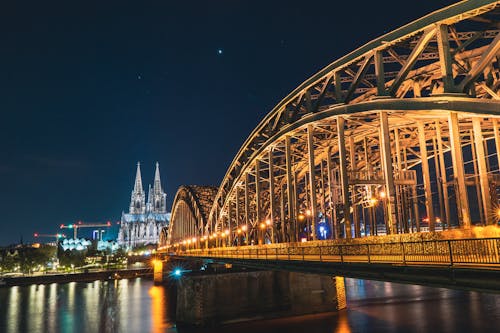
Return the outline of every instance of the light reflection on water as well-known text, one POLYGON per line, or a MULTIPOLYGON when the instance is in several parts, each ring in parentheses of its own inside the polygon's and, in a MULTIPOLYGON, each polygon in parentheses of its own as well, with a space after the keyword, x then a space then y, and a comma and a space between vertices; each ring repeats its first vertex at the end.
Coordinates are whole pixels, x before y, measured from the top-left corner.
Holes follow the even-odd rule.
POLYGON ((139 279, 132 280, 98 281, 88 283, 75 283, 24 286, 20 287, 0 288, 0 332, 12 333, 25 332, 141 332, 162 332, 173 324, 167 322, 166 311, 167 295, 163 286, 153 286, 152 281, 139 279))
POLYGON ((165 286, 154 286, 151 280, 135 279, 134 280, 100 281, 89 283, 78 283, 56 284, 21 287, 0 288, 0 332, 14 333, 22 332, 170 332, 223 333, 227 332, 250 333, 284 332, 291 333, 331 332, 346 333, 378 331, 403 332, 468 332, 497 331, 500 324, 500 295, 485 294, 370 281, 346 279, 346 288, 349 308, 340 312, 234 324, 217 328, 190 330, 175 327, 172 317, 171 290, 165 286))
MULTIPOLYGON (((20 292, 19 291, 20 287, 15 286, 5 290, 10 290, 7 303, 7 309, 8 307, 7 316, 7 332, 15 332, 19 331, 18 322, 19 324, 19 305, 20 301, 19 296, 20 292)), ((6 303, 0 298, 1 305, 6 303)))

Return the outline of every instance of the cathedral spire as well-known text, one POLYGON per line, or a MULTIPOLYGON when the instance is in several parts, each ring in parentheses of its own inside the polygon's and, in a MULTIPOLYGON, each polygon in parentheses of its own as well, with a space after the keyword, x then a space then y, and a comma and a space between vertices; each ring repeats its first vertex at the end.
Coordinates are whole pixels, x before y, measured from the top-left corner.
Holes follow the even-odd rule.
POLYGON ((146 206, 145 201, 145 194, 143 189, 141 173, 140 166, 140 162, 138 162, 137 165, 136 177, 133 190, 131 196, 130 210, 128 211, 132 214, 144 214, 146 206))
POLYGON ((135 193, 139 193, 143 192, 142 179, 141 175, 140 162, 137 162, 137 166, 136 177, 134 187, 134 191, 135 193))
POLYGON ((160 175, 159 168, 159 164, 160 163, 156 162, 156 166, 154 182, 153 188, 155 193, 159 193, 162 192, 161 185, 160 175))

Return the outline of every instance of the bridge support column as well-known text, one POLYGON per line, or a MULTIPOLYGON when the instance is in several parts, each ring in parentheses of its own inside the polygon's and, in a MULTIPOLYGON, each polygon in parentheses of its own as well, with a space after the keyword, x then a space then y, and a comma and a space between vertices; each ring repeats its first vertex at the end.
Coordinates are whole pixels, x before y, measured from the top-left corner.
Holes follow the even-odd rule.
POLYGON ((163 264, 162 260, 158 259, 154 259, 153 263, 154 275, 154 283, 162 283, 163 281, 163 264))
POLYGON ((424 185, 425 197, 425 202, 427 217, 429 220, 429 231, 435 231, 435 220, 433 207, 430 174, 428 159, 427 150, 427 145, 425 135, 425 131, 424 124, 421 120, 417 122, 418 129, 418 133, 420 150, 423 181, 424 185))
POLYGON ((291 138, 287 135, 285 138, 285 151, 286 167, 287 187, 288 209, 288 221, 289 225, 288 232, 291 243, 296 241, 295 215, 294 194, 293 177, 291 163, 292 165, 291 156, 291 138))
POLYGON ((446 220, 447 228, 451 228, 451 223, 449 201, 448 186, 445 161, 442 140, 441 125, 438 119, 436 122, 436 140, 439 160, 440 178, 438 181, 438 186, 442 187, 442 192, 444 204, 444 209, 445 215, 440 217, 442 220, 446 220))
POLYGON ((480 118, 473 117, 472 120, 474 135, 475 146, 479 176, 480 183, 481 187, 481 196, 484 215, 484 224, 486 225, 491 224, 493 220, 490 215, 491 215, 491 203, 489 191, 488 173, 486 164, 484 147, 482 131, 480 118))
MULTIPOLYGON (((307 128, 308 145, 309 179, 310 192, 311 214, 312 221, 311 222, 311 227, 312 239, 315 240, 317 239, 316 228, 317 230, 317 205, 315 173, 314 145, 313 129, 313 125, 308 125, 307 128)), ((308 240, 311 235, 307 235, 308 240)))
POLYGON ((467 188, 465 182, 465 176, 460 136, 458 116, 456 112, 450 112, 448 116, 449 131, 452 161, 453 167, 454 179, 457 184, 457 194, 456 192, 457 208, 460 214, 462 226, 467 229, 471 227, 471 223, 467 192, 467 188))
POLYGON ((346 296, 345 281, 344 277, 340 276, 335 276, 333 279, 333 283, 335 284, 336 292, 337 306, 337 310, 341 310, 346 308, 347 306, 346 296))
POLYGON ((248 241, 250 222, 249 217, 250 211, 249 204, 250 206, 249 191, 249 175, 247 172, 245 175, 244 201, 245 199, 245 226, 244 230, 245 244, 248 245, 249 243, 249 239, 248 241))
POLYGON ((241 233, 240 222, 239 215, 240 217, 239 202, 239 188, 237 185, 235 188, 235 222, 236 236, 237 246, 241 246, 241 233))
POLYGON ((275 239, 276 235, 276 225, 274 220, 275 200, 275 193, 274 174, 273 151, 272 147, 268 152, 269 172, 269 219, 271 223, 271 243, 277 242, 275 239))
POLYGON ((395 210, 395 189, 391 153, 390 132, 389 134, 388 114, 384 111, 380 111, 380 122, 381 126, 380 137, 380 150, 385 180, 387 207, 387 211, 383 213, 386 214, 389 227, 389 233, 393 234, 397 233, 397 222, 395 210))
POLYGON ((493 124, 493 128, 495 140, 495 145, 497 157, 497 163, 500 170, 500 137, 498 125, 499 121, 496 119, 492 119, 493 124))
POLYGON ((255 174, 256 204, 255 202, 256 208, 256 222, 255 220, 257 231, 256 229, 257 236, 257 240, 259 245, 263 244, 264 235, 264 231, 260 226, 261 222, 262 224, 261 217, 260 186, 260 160, 256 159, 255 162, 255 174))
POLYGON ((333 184, 333 180, 332 173, 333 171, 331 157, 332 159, 331 152, 331 147, 328 147, 327 152, 327 172, 328 190, 330 210, 330 222, 331 238, 337 239, 339 238, 338 227, 338 223, 336 215, 336 211, 334 203, 333 184))
MULTIPOLYGON (((352 224, 354 227, 355 237, 359 238, 360 236, 361 238, 361 232, 359 214, 359 208, 356 202, 354 200, 352 203, 352 224)), ((354 174, 357 170, 356 165, 356 154, 354 138, 355 137, 351 136, 349 138, 349 155, 351 170, 354 174)), ((353 193, 355 193, 354 187, 353 189, 353 193)))
POLYGON ((342 190, 343 206, 344 213, 345 231, 345 238, 352 238, 351 227, 350 207, 349 188, 349 183, 347 169, 346 151, 345 142, 345 134, 344 130, 345 124, 345 119, 339 116, 337 119, 337 123, 338 145, 340 162, 340 177, 342 190))

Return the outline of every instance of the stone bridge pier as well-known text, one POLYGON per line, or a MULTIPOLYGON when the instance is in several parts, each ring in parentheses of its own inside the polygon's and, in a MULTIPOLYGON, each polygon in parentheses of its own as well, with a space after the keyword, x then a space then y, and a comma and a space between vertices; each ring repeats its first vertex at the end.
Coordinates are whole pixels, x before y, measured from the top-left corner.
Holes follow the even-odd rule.
POLYGON ((239 271, 222 273, 198 275, 187 275, 180 280, 177 286, 177 325, 200 326, 215 325, 229 322, 300 315, 335 311, 345 307, 345 293, 344 278, 334 278, 324 275, 320 275, 280 271, 239 271))
POLYGON ((178 325, 191 326, 208 326, 237 321, 283 317, 335 311, 346 308, 346 298, 344 277, 304 273, 300 272, 248 269, 243 267, 206 262, 198 260, 165 259, 158 258, 153 262, 154 272, 154 280, 156 284, 170 283, 176 280, 176 321, 178 325), (175 277, 175 271, 177 267, 182 267, 182 274, 175 277), (206 269, 200 270, 203 265, 206 269))

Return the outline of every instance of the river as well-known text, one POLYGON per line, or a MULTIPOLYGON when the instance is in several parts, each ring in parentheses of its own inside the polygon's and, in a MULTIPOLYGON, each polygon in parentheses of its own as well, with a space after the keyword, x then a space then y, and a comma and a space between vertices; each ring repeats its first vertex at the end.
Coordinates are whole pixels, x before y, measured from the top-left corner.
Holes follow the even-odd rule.
POLYGON ((0 288, 0 332, 12 333, 18 332, 178 332, 223 333, 227 332, 250 333, 285 332, 289 333, 338 332, 489 332, 500 331, 500 295, 432 288, 427 287, 351 279, 346 279, 348 309, 339 312, 260 321, 249 323, 238 323, 216 328, 193 330, 176 328, 171 298, 171 289, 166 286, 154 286, 151 280, 138 278, 136 279, 86 283, 71 283, 0 288))

